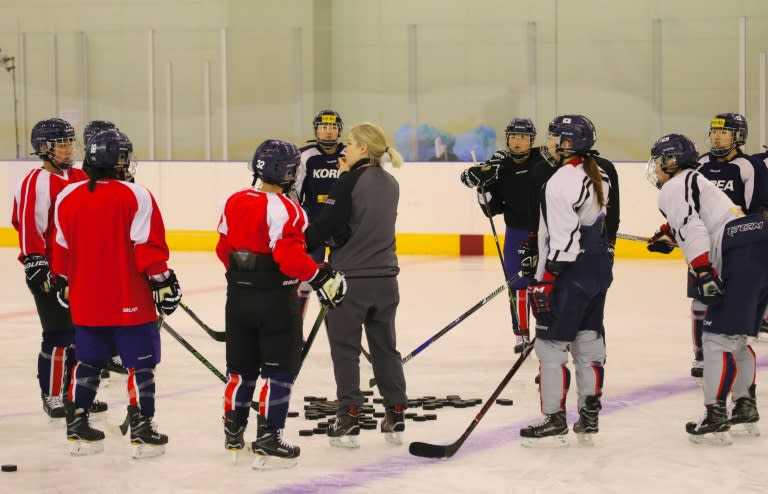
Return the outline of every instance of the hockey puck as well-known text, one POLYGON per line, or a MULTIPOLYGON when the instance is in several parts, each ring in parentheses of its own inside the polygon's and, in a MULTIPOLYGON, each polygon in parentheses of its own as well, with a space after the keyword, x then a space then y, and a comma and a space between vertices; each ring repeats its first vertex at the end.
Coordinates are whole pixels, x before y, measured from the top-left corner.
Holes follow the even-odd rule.
POLYGON ((418 416, 413 417, 413 421, 418 422, 423 422, 428 420, 429 419, 425 416, 421 415, 416 415, 418 416))
POLYGON ((496 400, 496 404, 504 406, 510 406, 514 404, 512 399, 509 399, 499 398, 496 400))
POLYGON ((385 412, 374 412, 372 417, 381 418, 385 416, 385 412))
POLYGON ((13 464, 6 464, 1 466, 2 472, 16 472, 18 469, 17 465, 13 464))
POLYGON ((373 391, 371 390, 364 390, 361 392, 363 396, 371 396, 373 395, 373 391))
POLYGON ((319 428, 315 428, 311 431, 315 434, 317 434, 321 435, 326 434, 326 432, 327 428, 321 428, 317 427, 319 428))
POLYGON ((425 414, 424 417, 428 420, 435 420, 437 419, 437 415, 435 414, 425 414))
POLYGON ((291 411, 289 413, 288 411, 287 417, 299 417, 299 412, 291 411))
POLYGON ((361 422, 360 425, 361 429, 368 430, 375 430, 377 426, 377 422, 361 422))
POLYGON ((302 436, 312 436, 314 433, 314 431, 312 430, 299 430, 299 435, 302 436))

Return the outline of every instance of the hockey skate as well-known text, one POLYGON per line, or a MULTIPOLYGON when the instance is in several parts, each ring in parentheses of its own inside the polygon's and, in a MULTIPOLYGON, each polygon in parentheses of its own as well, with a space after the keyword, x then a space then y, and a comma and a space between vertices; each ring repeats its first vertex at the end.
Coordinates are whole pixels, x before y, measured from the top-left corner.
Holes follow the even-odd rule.
POLYGON ((384 435, 386 441, 391 444, 398 445, 402 445, 402 437, 401 433, 405 430, 404 415, 404 407, 398 404, 393 407, 388 407, 385 411, 385 417, 381 424, 381 431, 384 435))
POLYGON ((300 455, 300 448, 286 443, 283 437, 283 429, 275 429, 265 426, 259 426, 257 439, 251 445, 252 451, 256 457, 251 467, 256 470, 266 470, 291 468, 297 464, 297 459, 300 455))
POLYGON ((587 446, 594 446, 594 436, 599 432, 598 423, 598 418, 599 412, 602 408, 599 396, 586 396, 585 405, 579 411, 579 420, 574 424, 573 429, 577 436, 577 440, 580 445, 587 446))
POLYGON ((759 420, 759 413, 757 409, 756 402, 755 384, 752 384, 749 389, 749 395, 738 399, 732 404, 729 421, 731 426, 731 435, 741 437, 757 437, 761 435, 757 424, 759 420), (739 427, 733 428, 738 425, 739 427))
POLYGON ((66 427, 67 439, 70 443, 70 455, 75 456, 83 456, 95 454, 103 452, 103 442, 105 435, 102 431, 92 428, 89 421, 90 413, 81 408, 76 410, 74 403, 68 401, 65 407, 66 419, 66 427))
POLYGON ((165 446, 168 442, 168 436, 157 431, 156 425, 151 417, 146 417, 141 414, 139 407, 133 406, 128 406, 128 412, 130 419, 130 433, 131 443, 133 447, 132 458, 137 459, 160 456, 165 453, 165 446))
POLYGON ((66 414, 64 402, 61 396, 52 396, 42 393, 41 396, 43 407, 43 409, 53 422, 53 419, 64 418, 66 414))
POLYGON ((244 437, 245 427, 238 423, 238 413, 236 409, 231 411, 227 412, 223 418, 224 423, 225 443, 225 447, 232 455, 233 464, 237 462, 240 453, 245 446, 244 437))
POLYGON ((518 354, 522 352, 530 343, 530 338, 529 334, 525 333, 525 334, 516 335, 516 343, 514 347, 514 353, 518 354))
POLYGON ((328 426, 327 434, 329 438, 329 442, 332 446, 346 448, 360 448, 359 441, 360 428, 358 415, 359 411, 358 406, 350 405, 342 415, 337 416, 333 422, 328 426))
POLYGON ((520 430, 521 442, 522 446, 527 447, 563 447, 568 445, 567 439, 568 428, 564 409, 552 414, 545 414, 542 420, 539 424, 531 425, 520 430))
POLYGON ((689 440, 697 444, 724 445, 729 445, 733 442, 732 437, 729 431, 730 425, 726 408, 725 402, 719 401, 713 404, 706 405, 706 414, 697 422, 687 422, 686 429, 689 435, 689 440))

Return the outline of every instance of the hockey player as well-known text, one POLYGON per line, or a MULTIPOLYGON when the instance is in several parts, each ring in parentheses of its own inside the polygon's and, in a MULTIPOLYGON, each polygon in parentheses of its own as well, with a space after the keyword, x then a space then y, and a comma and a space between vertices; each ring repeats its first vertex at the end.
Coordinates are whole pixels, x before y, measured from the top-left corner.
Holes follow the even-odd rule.
MULTIPOLYGON (((768 206, 768 169, 758 160, 744 154, 740 148, 746 143, 748 131, 747 120, 739 113, 721 113, 711 119, 708 135, 710 143, 710 151, 700 157, 698 171, 707 179, 719 188, 738 206, 747 214, 758 213, 768 206)), ((703 374, 703 356, 701 342, 706 305, 696 299, 696 291, 693 272, 689 272, 688 287, 688 297, 692 299, 691 309, 693 350, 695 358, 691 368, 691 375, 696 378, 701 378, 703 374)), ((671 248, 663 244, 654 244, 656 240, 669 243, 671 236, 667 225, 663 225, 651 239, 650 250, 665 253, 671 252, 671 248)))
MULTIPOLYGON (((337 111, 326 109, 317 113, 313 120, 315 142, 300 149, 301 156, 296 175, 295 189, 299 202, 307 214, 310 223, 317 220, 328 196, 331 187, 338 177, 338 162, 345 145, 339 141, 343 127, 343 120, 337 111)), ((299 289, 299 300, 302 319, 306 312, 308 298, 312 288, 307 282, 301 282, 299 289)), ((320 245, 308 254, 318 263, 325 261, 325 245, 320 245)))
MULTIPOLYGON (((536 128, 529 118, 513 118, 505 129, 506 148, 498 151, 486 162, 466 169, 461 174, 462 183, 468 187, 477 188, 478 201, 484 214, 498 215, 503 212, 506 228, 504 242, 504 263, 506 276, 511 277, 521 270, 519 251, 522 243, 528 240, 529 211, 530 195, 537 193, 531 186, 530 171, 542 158, 538 148, 534 149, 533 145, 536 135, 536 128)), ((513 332, 516 336, 515 353, 520 353, 530 341, 528 300, 527 295, 528 278, 522 277, 510 284, 510 309, 512 317, 513 332)))
POLYGON ((732 425, 743 424, 747 434, 758 435, 755 423, 759 420, 755 396, 755 355, 746 338, 755 335, 768 302, 768 222, 762 214, 745 215, 740 207, 736 206, 723 191, 695 170, 697 153, 692 141, 681 134, 670 134, 659 139, 652 148, 647 170, 648 180, 661 190, 657 205, 667 220, 672 237, 680 247, 693 273, 697 299, 707 307, 703 322, 702 350, 704 359, 703 388, 706 413, 699 421, 685 424, 690 440, 699 443, 729 444, 733 441, 728 431, 732 425), (732 391, 733 407, 729 417, 725 400, 732 391))
POLYGON ((340 177, 334 186, 318 221, 310 225, 306 232, 307 246, 312 249, 332 239, 330 262, 345 273, 350 287, 350 293, 344 305, 327 314, 327 330, 336 383, 338 404, 337 417, 327 430, 330 444, 341 447, 359 447, 359 411, 364 401, 360 386, 360 360, 362 332, 364 328, 372 357, 373 373, 384 401, 385 415, 380 427, 386 441, 401 445, 400 433, 405 430, 404 413, 407 403, 406 386, 400 353, 396 349, 395 315, 399 300, 397 275, 399 270, 395 246, 395 226, 399 196, 399 184, 381 165, 390 160, 394 168, 402 165, 402 156, 388 144, 383 129, 371 123, 363 123, 351 128, 346 137, 345 157, 340 161, 340 177))
MULTIPOLYGON (((90 138, 100 132, 107 130, 120 130, 113 122, 101 120, 92 120, 84 127, 83 136, 83 144, 86 149, 90 138)), ((122 365, 120 358, 115 349, 113 349, 113 355, 108 363, 106 368, 101 370, 101 376, 102 380, 110 378, 110 371, 126 375, 127 371, 122 365)), ((124 175, 121 179, 133 182, 133 173, 126 168, 120 168, 124 175)), ((83 162, 83 171, 88 172, 88 166, 83 162)), ((102 386, 108 385, 109 381, 102 381, 102 386)))
POLYGON ((53 270, 58 276, 57 295, 62 305, 71 305, 75 334, 77 359, 66 405, 67 435, 73 455, 93 454, 103 450, 104 433, 91 427, 88 411, 100 384, 100 372, 112 355, 112 348, 116 347, 128 371, 128 418, 134 459, 163 454, 168 437, 158 432, 153 421, 155 410, 155 367, 160 361, 160 339, 155 308, 163 315, 170 315, 180 302, 181 291, 174 272, 167 267, 168 251, 162 217, 150 192, 143 187, 120 180, 121 168, 130 167, 133 145, 125 134, 109 129, 90 138, 84 159, 89 168, 90 180, 72 184, 63 190, 57 199, 55 213, 56 231, 53 270))
MULTIPOLYGON (((20 260, 24 266, 27 284, 33 295, 42 328, 42 341, 38 359, 38 376, 44 410, 50 418, 63 418, 65 414, 64 402, 67 382, 74 359, 74 330, 69 312, 58 304, 52 290, 50 275, 55 231, 53 215, 55 201, 62 190, 66 185, 89 178, 82 170, 73 168, 74 158, 75 131, 67 121, 57 118, 39 121, 32 129, 31 140, 35 155, 43 160, 43 165, 27 174, 17 187, 14 198, 11 222, 19 234, 20 260)), ((107 404, 95 402, 92 412, 101 412, 107 410, 107 404)))
POLYGON ((538 240, 541 260, 538 265, 536 279, 528 288, 529 298, 536 320, 537 337, 534 349, 540 362, 540 399, 544 419, 539 423, 520 430, 524 446, 537 446, 545 439, 557 445, 565 445, 568 429, 565 412, 566 398, 570 383, 570 372, 567 366, 568 352, 572 355, 576 372, 579 418, 573 427, 581 442, 591 443, 591 436, 598 432, 598 414, 601 408, 605 355, 603 316, 606 293, 612 281, 610 261, 604 227, 610 182, 590 152, 596 140, 595 128, 588 118, 580 115, 564 115, 555 118, 550 126, 550 133, 555 139, 559 167, 544 187, 538 240))
POLYGON ((265 418, 264 424, 258 424, 257 438, 251 445, 256 458, 253 464, 254 469, 286 468, 296 464, 301 448, 286 443, 283 434, 293 382, 301 364, 302 321, 298 306, 296 286, 299 280, 309 281, 323 303, 334 307, 342 301, 346 292, 344 276, 326 264, 317 265, 306 253, 303 233, 307 225, 306 213, 286 195, 293 184, 299 159, 299 151, 293 144, 279 140, 267 140, 259 145, 248 167, 261 182, 260 189, 246 188, 227 198, 218 227, 220 238, 216 249, 218 257, 227 269, 226 336, 227 382, 224 395, 225 448, 236 453, 244 448, 244 434, 257 379, 260 375, 266 383, 261 393, 259 414, 265 418))

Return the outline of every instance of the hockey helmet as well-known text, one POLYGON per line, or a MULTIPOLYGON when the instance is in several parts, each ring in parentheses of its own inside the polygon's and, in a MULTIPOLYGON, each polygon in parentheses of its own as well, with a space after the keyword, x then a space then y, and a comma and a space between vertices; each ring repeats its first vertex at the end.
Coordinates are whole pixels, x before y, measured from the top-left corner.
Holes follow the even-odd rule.
POLYGON ((742 114, 736 113, 720 113, 711 119, 708 135, 711 146, 710 150, 713 155, 718 157, 727 155, 736 147, 745 145, 748 133, 748 126, 746 118, 742 114), (720 146, 716 147, 712 144, 712 133, 717 130, 731 130, 732 140, 728 147, 724 147, 720 146))
POLYGON ((673 175, 680 170, 689 168, 694 170, 698 165, 697 159, 699 155, 694 143, 687 137, 681 134, 669 134, 660 138, 651 148, 651 157, 646 168, 646 177, 651 183, 660 188, 659 178, 656 173, 657 164, 665 174, 673 175))
POLYGON ((119 167, 124 168, 131 166, 133 147, 132 143, 128 137, 122 132, 115 130, 106 130, 96 134, 90 138, 86 147, 84 160, 84 164, 93 169, 110 169, 119 167))
POLYGON ((85 127, 83 133, 83 143, 86 147, 91 137, 92 137, 100 132, 107 130, 120 130, 113 122, 104 120, 91 120, 85 127))
POLYGON ((51 163, 58 168, 63 170, 71 167, 75 159, 71 155, 67 160, 63 161, 55 159, 55 145, 72 144, 75 142, 75 133, 74 129, 70 123, 60 118, 50 118, 39 122, 34 126, 31 132, 31 144, 35 155, 51 163))
POLYGON ((293 144, 287 141, 270 139, 263 142, 259 145, 255 151, 252 159, 248 165, 249 170, 254 173, 254 178, 259 178, 265 183, 276 185, 282 185, 284 188, 293 184, 296 179, 296 172, 300 157, 300 153, 297 147, 293 144))
POLYGON ((320 125, 334 125, 338 128, 339 137, 343 128, 343 121, 339 113, 330 109, 324 109, 316 114, 313 120, 313 128, 318 145, 327 149, 332 148, 338 144, 338 135, 336 140, 320 140, 317 136, 317 130, 320 125))
POLYGON ((534 124, 532 120, 527 118, 513 118, 505 129, 505 144, 509 150, 511 155, 516 158, 522 158, 526 156, 530 153, 530 150, 524 153, 518 153, 509 149, 509 135, 516 134, 529 135, 531 145, 533 145, 537 132, 534 124))
POLYGON ((584 115, 560 115, 549 123, 548 130, 549 134, 558 138, 557 151, 560 152, 578 154, 586 154, 596 142, 596 131, 593 123, 584 115), (563 140, 569 140, 572 146, 568 149, 564 149, 560 146, 563 140))

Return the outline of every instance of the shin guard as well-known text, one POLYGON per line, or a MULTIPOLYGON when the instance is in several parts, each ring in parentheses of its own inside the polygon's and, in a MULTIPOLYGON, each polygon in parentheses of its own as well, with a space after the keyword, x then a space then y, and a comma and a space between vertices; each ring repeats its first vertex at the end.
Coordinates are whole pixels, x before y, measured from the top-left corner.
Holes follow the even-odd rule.
POLYGON ((100 364, 94 365, 82 362, 77 362, 73 368, 68 394, 69 394, 69 399, 74 405, 76 409, 90 410, 99 387, 101 368, 100 364))
POLYGON ((258 376, 258 372, 242 373, 231 369, 227 369, 228 380, 225 387, 224 396, 224 415, 233 410, 237 410, 238 423, 243 427, 247 426, 250 408, 254 393, 258 376))
POLYGON ((259 411, 266 419, 268 427, 275 429, 284 429, 293 383, 295 379, 295 375, 287 372, 268 370, 263 370, 264 385, 262 388, 259 403, 259 411))
POLYGON ((155 393, 154 368, 129 368, 128 372, 127 389, 129 401, 129 406, 133 406, 138 407, 142 415, 150 418, 154 416, 155 412, 155 393))

